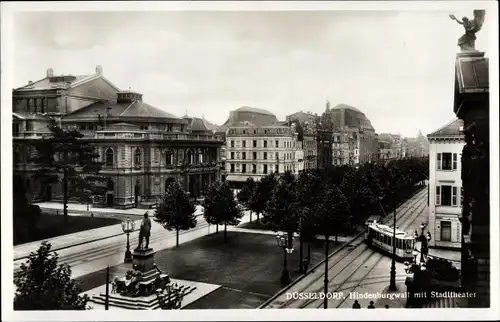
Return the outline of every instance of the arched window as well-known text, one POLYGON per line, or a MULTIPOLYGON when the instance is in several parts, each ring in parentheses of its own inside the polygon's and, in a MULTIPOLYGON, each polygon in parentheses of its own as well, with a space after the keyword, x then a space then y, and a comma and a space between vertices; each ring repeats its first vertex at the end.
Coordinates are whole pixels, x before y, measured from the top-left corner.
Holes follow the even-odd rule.
POLYGON ((106 151, 106 166, 109 167, 113 167, 114 161, 114 153, 112 149, 110 148, 109 147, 106 151))
POLYGON ((192 150, 188 150, 187 155, 187 163, 189 164, 193 164, 194 162, 194 154, 192 150))
POLYGON ((204 150, 202 149, 198 149, 198 163, 200 164, 204 162, 204 150))
POLYGON ((140 167, 141 165, 141 155, 140 148, 136 148, 134 158, 134 164, 136 167, 140 167))

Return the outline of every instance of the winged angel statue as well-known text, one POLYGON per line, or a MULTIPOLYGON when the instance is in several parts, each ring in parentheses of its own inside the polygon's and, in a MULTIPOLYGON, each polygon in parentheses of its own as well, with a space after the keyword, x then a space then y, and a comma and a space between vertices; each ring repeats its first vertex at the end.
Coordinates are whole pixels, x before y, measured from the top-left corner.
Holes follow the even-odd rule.
POLYGON ((451 19, 456 21, 460 24, 464 26, 465 34, 459 38, 458 42, 458 46, 460 47, 462 52, 467 51, 475 51, 475 42, 476 38, 475 34, 480 30, 484 22, 485 14, 485 10, 473 10, 474 20, 470 20, 466 17, 462 17, 462 21, 458 20, 455 16, 451 14, 449 15, 451 19))

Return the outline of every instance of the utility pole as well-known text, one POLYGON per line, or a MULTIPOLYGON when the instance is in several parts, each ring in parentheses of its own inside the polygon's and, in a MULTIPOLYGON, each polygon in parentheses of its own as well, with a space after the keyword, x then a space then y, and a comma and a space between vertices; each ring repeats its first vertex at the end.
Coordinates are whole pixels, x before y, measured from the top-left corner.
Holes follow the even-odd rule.
POLYGON ((109 310, 109 289, 110 277, 109 266, 108 264, 106 271, 106 282, 105 295, 106 293, 105 300, 105 310, 109 310))
POLYGON ((391 267, 390 274, 390 281, 389 290, 391 291, 395 291, 397 290, 396 285, 396 269, 395 265, 396 247, 396 209, 394 209, 393 224, 393 236, 392 240, 393 250, 391 267))

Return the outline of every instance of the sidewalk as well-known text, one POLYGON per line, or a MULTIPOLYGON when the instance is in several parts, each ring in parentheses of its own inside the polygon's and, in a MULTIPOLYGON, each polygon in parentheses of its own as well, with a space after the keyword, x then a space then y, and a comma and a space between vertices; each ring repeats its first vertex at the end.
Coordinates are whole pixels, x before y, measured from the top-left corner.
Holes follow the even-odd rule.
MULTIPOLYGON (((128 209, 106 208, 101 208, 89 206, 87 211, 87 204, 80 204, 68 203, 67 206, 68 212, 90 214, 90 213, 115 214, 119 214, 135 216, 141 216, 147 211, 151 212, 155 209, 142 209, 134 208, 128 209)), ((58 210, 61 212, 63 209, 63 203, 47 202, 40 202, 33 204, 39 206, 43 210, 58 210)))
MULTIPOLYGON (((117 236, 124 234, 122 230, 121 224, 117 224, 98 228, 50 238, 46 239, 18 245, 14 247, 14 261, 26 258, 31 252, 35 252, 43 241, 47 241, 51 243, 52 247, 52 251, 55 251, 96 241, 117 236)), ((89 208, 92 209, 96 209, 95 214, 98 210, 102 210, 102 213, 107 213, 112 214, 120 211, 124 213, 132 215, 131 218, 141 218, 136 220, 135 221, 136 231, 140 226, 143 215, 147 210, 152 217, 152 210, 136 209, 130 209, 126 210, 106 208, 89 208)), ((48 207, 44 209, 53 209, 62 210, 62 204, 54 203, 37 203, 42 209, 42 205, 48 207)), ((86 208, 86 205, 81 205, 73 204, 71 210, 68 204, 68 211, 72 211, 73 209, 86 208)), ((198 205, 195 214, 198 216, 203 214, 203 212, 198 205)), ((79 214, 69 213, 70 216, 79 216, 79 214)))

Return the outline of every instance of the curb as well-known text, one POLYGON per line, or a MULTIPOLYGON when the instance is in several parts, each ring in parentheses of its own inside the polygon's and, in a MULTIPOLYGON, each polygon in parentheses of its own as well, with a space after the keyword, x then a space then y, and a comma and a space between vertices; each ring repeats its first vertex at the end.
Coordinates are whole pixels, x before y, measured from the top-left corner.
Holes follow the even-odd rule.
MULTIPOLYGON (((309 274, 302 274, 302 275, 285 287, 279 291, 269 299, 259 306, 257 309, 262 309, 269 305, 273 301, 277 298, 295 285, 309 274)), ((333 252, 328 255, 327 259, 324 259, 313 267, 310 271, 312 271, 316 269, 322 265, 334 255, 338 252, 346 247, 354 241, 355 239, 364 234, 364 231, 354 236, 351 240, 350 240, 340 247, 333 252)), ((397 209, 411 198, 424 190, 424 187, 413 194, 406 200, 397 205, 396 208, 397 209)))

